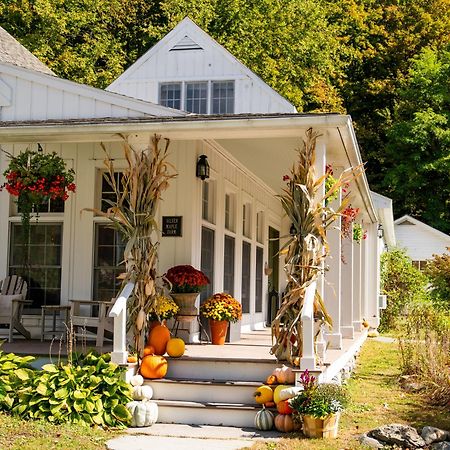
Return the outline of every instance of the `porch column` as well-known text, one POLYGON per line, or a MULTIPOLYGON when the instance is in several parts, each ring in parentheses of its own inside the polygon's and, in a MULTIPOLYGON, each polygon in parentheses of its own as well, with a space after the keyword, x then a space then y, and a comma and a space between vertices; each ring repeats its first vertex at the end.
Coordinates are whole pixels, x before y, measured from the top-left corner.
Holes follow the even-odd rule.
POLYGON ((342 240, 342 252, 341 281, 341 329, 342 337, 353 339, 354 335, 353 318, 353 247, 354 243, 352 238, 353 234, 351 230, 349 237, 342 240))
POLYGON ((361 287, 362 259, 362 252, 361 243, 353 242, 353 325, 355 331, 360 331, 362 326, 361 311, 361 294, 362 290, 361 287))
MULTIPOLYGON (((326 168, 326 144, 323 135, 316 140, 316 155, 314 164, 316 178, 320 178, 325 174, 326 168)), ((323 361, 325 360, 326 346, 326 342, 324 338, 324 333, 323 326, 321 326, 316 339, 316 351, 319 358, 323 361)), ((318 278, 317 283, 317 290, 323 300, 324 296, 324 269, 325 265, 323 261, 321 264, 321 273, 318 278)), ((325 183, 323 183, 318 192, 316 200, 317 202, 324 198, 325 192, 325 183)))
MULTIPOLYGON (((339 216, 327 231, 327 237, 330 249, 328 260, 328 269, 325 274, 324 297, 324 301, 328 312, 332 320, 332 329, 326 333, 326 339, 331 349, 342 349, 341 318, 341 235, 341 219, 339 216)), ((342 200, 341 189, 339 189, 338 196, 330 205, 334 211, 338 208, 342 200)))
POLYGON ((368 284, 369 288, 368 297, 368 317, 366 317, 371 327, 377 328, 379 325, 379 316, 378 297, 380 293, 380 262, 381 250, 382 250, 377 230, 377 223, 374 223, 367 226, 367 240, 369 256, 369 275, 368 284))
MULTIPOLYGON (((362 249, 362 266, 361 289, 361 317, 366 320, 368 316, 368 304, 369 282, 369 260, 368 241, 367 236, 365 240, 364 238, 361 243, 362 249)), ((367 233, 367 226, 368 225, 364 224, 364 228, 367 233)))

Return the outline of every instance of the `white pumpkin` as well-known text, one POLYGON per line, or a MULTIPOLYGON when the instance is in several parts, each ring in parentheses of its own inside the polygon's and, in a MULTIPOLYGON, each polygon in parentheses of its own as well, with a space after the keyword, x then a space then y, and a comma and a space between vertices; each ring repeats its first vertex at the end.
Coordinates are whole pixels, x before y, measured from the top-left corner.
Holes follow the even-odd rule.
POLYGON ((144 427, 151 426, 157 422, 158 416, 158 406, 155 402, 145 401, 131 401, 126 406, 130 413, 132 417, 131 422, 131 427, 144 427))
POLYGON ((279 394, 279 398, 281 402, 282 401, 295 397, 299 392, 303 390, 303 387, 298 387, 292 386, 294 387, 289 387, 281 390, 279 394))
POLYGON ((130 380, 130 384, 133 386, 142 386, 144 382, 144 378, 139 374, 132 376, 130 380))
POLYGON ((133 392, 132 396, 134 400, 150 400, 153 396, 153 390, 151 386, 147 385, 142 385, 144 386, 138 385, 140 386, 134 386, 133 388, 133 392))

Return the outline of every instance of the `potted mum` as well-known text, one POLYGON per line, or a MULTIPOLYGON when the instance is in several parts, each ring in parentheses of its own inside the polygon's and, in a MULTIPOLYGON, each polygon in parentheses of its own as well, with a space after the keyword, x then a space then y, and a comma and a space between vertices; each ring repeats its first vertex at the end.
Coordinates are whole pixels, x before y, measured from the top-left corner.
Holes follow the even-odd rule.
POLYGON ((209 323, 211 332, 211 340, 213 345, 224 345, 226 337, 229 322, 236 322, 240 320, 242 316, 242 306, 238 301, 229 294, 225 293, 217 293, 210 297, 201 305, 200 310, 201 315, 207 319, 209 319, 209 323))
POLYGON ((148 315, 148 320, 151 324, 150 329, 155 325, 160 323, 164 324, 166 320, 170 319, 177 315, 179 311, 179 307, 174 301, 171 297, 161 295, 156 298, 155 305, 150 311, 148 315), (155 324, 152 326, 153 322, 155 324))
POLYGON ((288 401, 293 411, 294 420, 303 423, 303 432, 307 438, 337 438, 340 413, 348 405, 348 394, 345 388, 336 384, 316 384, 316 378, 310 375, 309 371, 305 370, 301 375, 300 379, 303 389, 293 398, 288 401))
POLYGON ((198 314, 197 308, 195 306, 195 302, 198 295, 209 283, 208 277, 202 272, 189 265, 178 265, 169 269, 164 276, 171 292, 171 296, 179 307, 178 315, 195 316, 198 314))

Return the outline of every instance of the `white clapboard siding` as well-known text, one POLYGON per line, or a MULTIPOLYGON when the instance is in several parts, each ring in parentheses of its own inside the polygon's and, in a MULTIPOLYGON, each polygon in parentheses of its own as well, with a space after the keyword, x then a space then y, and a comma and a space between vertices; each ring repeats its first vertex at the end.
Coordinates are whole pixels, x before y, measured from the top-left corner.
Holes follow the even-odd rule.
POLYGON ((22 121, 101 118, 110 117, 172 116, 184 115, 179 111, 149 103, 73 82, 35 71, 0 62, 0 85, 4 99, 0 107, 0 121, 22 121))
POLYGON ((159 103, 159 86, 160 82, 235 80, 235 113, 286 113, 295 112, 295 107, 265 83, 258 76, 245 66, 187 17, 169 33, 131 66, 106 89, 108 90, 144 100, 159 103))

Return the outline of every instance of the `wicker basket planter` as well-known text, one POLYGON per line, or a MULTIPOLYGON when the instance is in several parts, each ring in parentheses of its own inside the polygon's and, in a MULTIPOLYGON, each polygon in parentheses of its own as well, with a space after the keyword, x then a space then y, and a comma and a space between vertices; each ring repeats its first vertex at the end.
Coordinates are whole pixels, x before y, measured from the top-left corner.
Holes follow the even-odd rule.
POLYGON ((340 417, 340 413, 336 413, 328 416, 323 419, 319 419, 309 415, 302 415, 303 425, 303 432, 307 438, 337 438, 339 421, 340 417))

